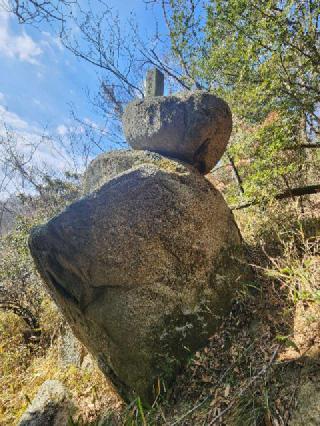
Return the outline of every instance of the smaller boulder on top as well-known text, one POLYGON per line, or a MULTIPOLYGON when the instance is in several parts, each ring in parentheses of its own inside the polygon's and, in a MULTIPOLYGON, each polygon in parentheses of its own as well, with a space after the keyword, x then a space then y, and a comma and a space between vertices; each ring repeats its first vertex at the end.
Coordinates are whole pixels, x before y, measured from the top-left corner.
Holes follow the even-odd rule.
POLYGON ((179 93, 171 96, 157 96, 147 97, 143 100, 137 99, 130 103, 125 110, 123 117, 123 124, 125 136, 127 141, 133 149, 152 151, 187 162, 195 167, 203 174, 207 174, 219 160, 225 151, 232 129, 232 115, 227 103, 221 99, 205 91, 199 91, 179 93))

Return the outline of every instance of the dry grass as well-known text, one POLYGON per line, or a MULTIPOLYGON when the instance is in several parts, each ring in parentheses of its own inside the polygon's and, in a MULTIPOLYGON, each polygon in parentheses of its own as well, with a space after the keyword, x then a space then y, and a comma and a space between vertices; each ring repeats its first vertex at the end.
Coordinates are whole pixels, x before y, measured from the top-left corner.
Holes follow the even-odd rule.
POLYGON ((299 385, 307 375, 320 367, 320 315, 319 310, 320 296, 320 210, 313 206, 302 214, 296 204, 289 203, 279 208, 279 204, 269 206, 262 212, 255 209, 241 213, 238 218, 243 235, 250 244, 251 262, 256 271, 256 280, 250 287, 235 295, 232 312, 202 351, 197 352, 184 373, 180 376, 163 413, 150 417, 150 424, 164 424, 164 417, 169 425, 250 425, 287 425, 295 406, 299 385))
POLYGON ((94 424, 100 416, 108 410, 115 415, 108 425, 208 425, 212 424, 233 425, 284 425, 288 423, 294 409, 299 386, 305 374, 313 374, 320 364, 320 238, 319 205, 305 203, 303 212, 295 202, 270 205, 263 210, 256 208, 237 213, 237 221, 246 240, 249 244, 250 260, 256 271, 255 281, 234 296, 233 309, 219 329, 211 338, 207 346, 193 356, 184 372, 178 377, 174 388, 147 413, 137 401, 124 410, 119 398, 98 370, 83 370, 73 367, 62 369, 57 362, 58 354, 56 339, 60 331, 61 320, 49 301, 43 308, 44 328, 40 345, 32 347, 25 344, 22 337, 23 323, 12 314, 0 314, 0 425, 11 425, 19 417, 42 383, 48 379, 58 379, 67 385, 78 408, 78 413, 74 418, 75 424, 94 424))
POLYGON ((42 332, 43 336, 40 344, 28 345, 24 342, 23 333, 25 326, 21 319, 11 313, 0 313, 0 337, 1 341, 0 352, 0 424, 9 426, 15 424, 37 392, 41 384, 48 379, 56 379, 65 384, 70 393, 77 409, 76 415, 72 418, 75 422, 88 424, 93 422, 99 418, 101 414, 111 409, 116 413, 121 409, 122 402, 100 371, 94 366, 89 369, 83 369, 72 366, 63 368, 59 362, 58 341, 61 325, 61 318, 51 302, 46 301, 43 312, 45 326, 42 332))

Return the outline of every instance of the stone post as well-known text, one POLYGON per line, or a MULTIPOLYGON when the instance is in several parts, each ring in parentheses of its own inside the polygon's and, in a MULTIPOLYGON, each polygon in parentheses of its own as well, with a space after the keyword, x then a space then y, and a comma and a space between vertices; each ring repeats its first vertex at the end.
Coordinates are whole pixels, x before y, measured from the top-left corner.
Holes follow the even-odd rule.
POLYGON ((161 71, 156 68, 154 68, 147 71, 147 73, 145 83, 145 97, 162 96, 163 96, 164 92, 164 75, 161 71))

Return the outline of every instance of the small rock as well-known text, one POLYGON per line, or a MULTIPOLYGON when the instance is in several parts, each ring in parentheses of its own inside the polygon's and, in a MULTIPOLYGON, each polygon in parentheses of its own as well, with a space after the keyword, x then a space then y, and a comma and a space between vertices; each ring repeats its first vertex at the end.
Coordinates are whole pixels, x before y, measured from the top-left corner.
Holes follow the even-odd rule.
POLYGON ((94 368, 94 360, 90 354, 87 354, 84 358, 81 365, 81 369, 83 370, 92 371, 94 368))
POLYGON ((59 359, 62 366, 66 367, 72 365, 76 365, 74 366, 80 367, 84 358, 85 354, 85 349, 78 339, 74 335, 71 330, 69 326, 67 326, 63 333, 61 339, 59 350, 59 359))
POLYGON ((56 380, 46 380, 40 387, 37 394, 19 421, 18 426, 66 426, 74 409, 73 405, 69 398, 68 393, 62 383, 56 380))
POLYGON ((148 97, 143 100, 135 100, 128 105, 123 116, 124 131, 127 141, 134 149, 152 151, 187 162, 195 167, 203 174, 208 173, 220 159, 224 152, 232 130, 232 115, 227 103, 221 99, 205 91, 179 93, 171 96, 148 97))

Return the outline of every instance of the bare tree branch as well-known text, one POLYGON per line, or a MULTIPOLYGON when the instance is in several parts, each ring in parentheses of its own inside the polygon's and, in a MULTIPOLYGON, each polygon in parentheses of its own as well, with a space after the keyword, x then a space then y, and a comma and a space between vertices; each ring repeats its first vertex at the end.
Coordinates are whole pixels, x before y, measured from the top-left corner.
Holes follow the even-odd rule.
MULTIPOLYGON (((274 199, 279 200, 280 200, 293 197, 297 197, 306 195, 310 195, 320 193, 320 184, 316 184, 314 185, 310 185, 302 187, 298 187, 289 189, 281 193, 274 196, 274 199)), ((231 207, 231 210, 238 210, 246 208, 252 206, 256 205, 261 204, 261 201, 260 201, 255 200, 250 202, 236 206, 231 207)))

